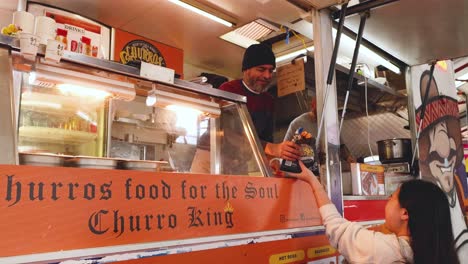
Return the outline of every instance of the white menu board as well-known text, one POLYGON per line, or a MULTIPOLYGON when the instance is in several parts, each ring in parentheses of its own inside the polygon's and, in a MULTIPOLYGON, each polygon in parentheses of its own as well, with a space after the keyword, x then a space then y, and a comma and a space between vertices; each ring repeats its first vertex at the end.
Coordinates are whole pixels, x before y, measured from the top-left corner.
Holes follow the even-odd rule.
POLYGON ((110 27, 104 25, 71 12, 35 3, 29 3, 27 7, 27 11, 37 16, 45 16, 53 18, 57 24, 57 31, 58 35, 57 39, 66 43, 66 50, 83 54, 103 59, 109 59, 110 51, 110 27))

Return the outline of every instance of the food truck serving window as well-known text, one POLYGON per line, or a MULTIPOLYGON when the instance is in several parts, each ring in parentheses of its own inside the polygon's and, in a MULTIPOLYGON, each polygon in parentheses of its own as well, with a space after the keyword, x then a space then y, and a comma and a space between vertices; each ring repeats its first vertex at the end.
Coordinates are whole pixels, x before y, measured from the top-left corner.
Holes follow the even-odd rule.
POLYGON ((21 77, 19 118, 18 122, 20 163, 24 165, 67 166, 86 168, 143 170, 148 171, 168 171, 184 173, 196 173, 261 176, 266 174, 260 169, 265 167, 263 163, 248 121, 246 108, 241 103, 193 91, 185 90, 181 87, 152 82, 111 72, 84 67, 71 63, 60 63, 59 67, 38 60, 35 71, 17 72, 21 77))
POLYGON ((116 99, 113 103, 113 117, 110 153, 110 157, 138 160, 153 160, 167 162, 166 170, 187 173, 202 173, 232 175, 262 175, 254 150, 247 134, 246 123, 241 117, 242 108, 238 103, 187 92, 183 92, 171 87, 164 87, 164 90, 158 89, 150 90, 147 97, 137 96, 134 101, 127 102, 116 99))

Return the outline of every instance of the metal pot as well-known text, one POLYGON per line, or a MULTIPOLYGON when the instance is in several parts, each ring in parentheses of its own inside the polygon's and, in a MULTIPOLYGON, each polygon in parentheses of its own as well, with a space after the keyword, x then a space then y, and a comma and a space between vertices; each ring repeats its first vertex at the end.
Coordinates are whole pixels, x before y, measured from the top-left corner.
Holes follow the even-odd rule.
POLYGON ((393 139, 389 139, 378 141, 377 140, 379 158, 381 163, 385 164, 388 163, 411 162, 412 156, 411 139, 407 138, 395 138, 393 139))

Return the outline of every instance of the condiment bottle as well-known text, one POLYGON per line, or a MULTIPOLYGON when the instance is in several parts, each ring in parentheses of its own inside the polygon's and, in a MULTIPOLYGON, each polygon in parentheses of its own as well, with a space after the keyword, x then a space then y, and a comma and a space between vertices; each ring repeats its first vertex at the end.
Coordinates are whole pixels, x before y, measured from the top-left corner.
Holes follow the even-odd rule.
POLYGON ((64 45, 64 50, 66 50, 68 49, 67 45, 68 41, 67 39, 68 31, 64 29, 57 28, 57 31, 56 40, 62 42, 64 45))
POLYGON ((81 36, 81 41, 83 46, 82 47, 82 52, 86 55, 91 56, 92 54, 91 39, 83 36, 82 38, 81 36))
MULTIPOLYGON (((293 161, 283 159, 280 169, 284 171, 292 172, 295 173, 299 173, 302 171, 299 164, 297 160, 293 161)), ((303 130, 303 128, 301 127, 296 130, 294 135, 291 141, 295 143, 299 140, 301 139, 301 134, 303 130)))
MULTIPOLYGON (((318 177, 320 172, 317 153, 315 149, 315 143, 316 139, 312 135, 306 131, 301 127, 296 130, 292 140, 291 141, 299 145, 301 154, 301 160, 307 168, 311 170, 318 177)), ((280 169, 284 171, 295 172, 293 173, 298 173, 302 171, 299 164, 297 160, 295 161, 291 161, 283 160, 280 169)))

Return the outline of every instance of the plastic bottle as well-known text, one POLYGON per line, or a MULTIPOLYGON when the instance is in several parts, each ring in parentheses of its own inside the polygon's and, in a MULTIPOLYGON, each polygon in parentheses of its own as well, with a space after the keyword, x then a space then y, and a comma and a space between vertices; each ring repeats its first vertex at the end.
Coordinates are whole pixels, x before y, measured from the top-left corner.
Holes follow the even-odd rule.
POLYGON ((68 48, 68 41, 67 39, 68 31, 64 29, 57 28, 57 31, 56 40, 62 42, 64 45, 64 50, 67 50, 68 48))
MULTIPOLYGON (((318 161, 318 154, 315 148, 315 143, 316 139, 312 135, 306 131, 305 132, 301 126, 296 131, 291 141, 299 145, 301 154, 301 160, 307 168, 311 170, 316 176, 320 176, 320 169, 318 161)), ((280 169, 284 171, 298 173, 302 171, 299 164, 297 160, 295 161, 291 161, 283 160, 280 169)))
POLYGON ((82 53, 86 55, 91 56, 92 54, 91 39, 84 36, 81 37, 82 46, 82 53))

